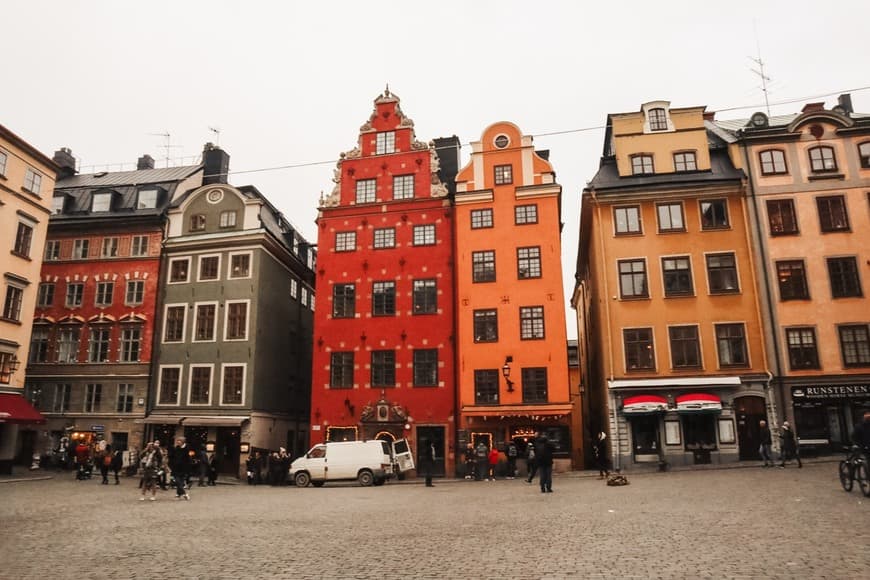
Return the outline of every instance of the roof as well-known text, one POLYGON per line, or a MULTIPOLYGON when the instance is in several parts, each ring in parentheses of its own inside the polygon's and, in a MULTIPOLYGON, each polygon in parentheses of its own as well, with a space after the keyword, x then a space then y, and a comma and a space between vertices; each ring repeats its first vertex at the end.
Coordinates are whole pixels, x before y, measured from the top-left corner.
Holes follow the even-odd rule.
POLYGON ((710 153, 711 167, 710 171, 702 171, 641 175, 619 176, 614 156, 603 158, 599 169, 594 178, 589 182, 588 187, 598 191, 610 189, 637 188, 650 188, 680 185, 702 184, 743 180, 743 174, 741 170, 735 168, 731 162, 726 149, 712 149, 710 153))
POLYGON ((0 123, 0 138, 5 139, 31 156, 57 173, 60 169, 57 163, 0 123))
POLYGON ((124 171, 120 172, 101 172, 89 174, 76 175, 56 181, 56 189, 62 189, 86 187, 101 187, 134 186, 153 183, 159 183, 182 180, 202 169, 202 165, 192 165, 167 168, 124 171))

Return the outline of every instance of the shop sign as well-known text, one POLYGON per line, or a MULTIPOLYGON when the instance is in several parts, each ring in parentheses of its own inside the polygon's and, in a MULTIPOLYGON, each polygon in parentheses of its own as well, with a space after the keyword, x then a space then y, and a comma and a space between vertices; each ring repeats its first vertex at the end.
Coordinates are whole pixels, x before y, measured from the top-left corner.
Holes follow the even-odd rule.
POLYGON ((793 399, 859 399, 870 398, 870 385, 866 384, 861 384, 857 385, 841 385, 819 386, 793 387, 792 393, 793 399))
POLYGON ((104 425, 91 425, 91 431, 103 431, 105 430, 104 425))

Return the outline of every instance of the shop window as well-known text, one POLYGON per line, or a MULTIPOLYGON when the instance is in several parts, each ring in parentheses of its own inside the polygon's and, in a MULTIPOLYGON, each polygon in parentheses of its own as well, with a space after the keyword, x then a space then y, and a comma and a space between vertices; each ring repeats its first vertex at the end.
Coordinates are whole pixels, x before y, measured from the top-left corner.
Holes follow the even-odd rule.
POLYGON ((682 414, 683 432, 685 443, 685 449, 689 451, 707 451, 717 449, 717 444, 715 419, 716 415, 711 413, 698 413, 694 414, 682 414))

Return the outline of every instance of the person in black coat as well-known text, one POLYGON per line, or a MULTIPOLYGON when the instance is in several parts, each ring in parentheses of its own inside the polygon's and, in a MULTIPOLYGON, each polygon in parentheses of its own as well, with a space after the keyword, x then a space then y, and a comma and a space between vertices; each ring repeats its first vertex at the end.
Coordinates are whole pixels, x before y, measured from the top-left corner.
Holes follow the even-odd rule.
POLYGON ((784 468, 787 461, 793 457, 797 460, 797 466, 801 469, 802 465, 797 449, 797 441, 788 421, 783 421, 782 428, 780 433, 781 443, 781 459, 780 468, 784 468))
POLYGON ((549 440, 546 435, 542 434, 536 441, 535 446, 535 455, 538 468, 540 474, 539 478, 541 491, 543 493, 552 493, 552 476, 554 445, 549 440))
POLYGON ((191 452, 184 438, 178 438, 170 456, 170 467, 172 470, 176 486, 176 498, 191 499, 185 488, 192 466, 192 461, 191 452))
POLYGON ((773 467, 774 463, 771 455, 772 437, 770 429, 764 420, 761 420, 759 424, 760 430, 759 429, 760 445, 759 451, 764 463, 763 467, 773 467))
POLYGON ((600 431, 597 436, 596 440, 593 444, 593 453, 595 457, 596 464, 599 470, 599 479, 603 479, 609 475, 609 466, 606 433, 600 431))
POLYGON ((216 481, 218 477, 218 462, 217 453, 213 453, 209 459, 208 470, 208 486, 216 486, 216 481))
POLYGON ((434 443, 424 439, 421 443, 420 459, 421 467, 425 477, 425 487, 433 487, 432 479, 435 463, 436 452, 434 443))
POLYGON ((119 485, 119 473, 123 466, 123 451, 119 449, 112 454, 111 469, 114 474, 115 481, 115 485, 119 485))

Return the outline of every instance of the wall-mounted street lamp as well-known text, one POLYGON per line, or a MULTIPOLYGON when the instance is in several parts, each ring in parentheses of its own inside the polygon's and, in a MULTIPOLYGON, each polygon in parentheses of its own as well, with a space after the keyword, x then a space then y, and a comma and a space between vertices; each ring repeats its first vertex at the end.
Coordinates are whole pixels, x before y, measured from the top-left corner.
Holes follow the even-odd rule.
POLYGON ((20 365, 20 361, 18 360, 17 355, 13 353, 11 356, 7 353, 0 353, 0 383, 6 384, 10 383, 13 374, 16 372, 20 365))
POLYGON ((502 373, 505 379, 507 386, 507 392, 513 392, 513 382, 509 379, 511 371, 510 363, 514 361, 513 360, 512 355, 507 355, 504 364, 502 367, 502 373))

